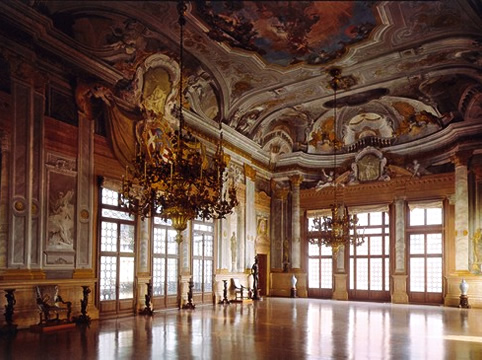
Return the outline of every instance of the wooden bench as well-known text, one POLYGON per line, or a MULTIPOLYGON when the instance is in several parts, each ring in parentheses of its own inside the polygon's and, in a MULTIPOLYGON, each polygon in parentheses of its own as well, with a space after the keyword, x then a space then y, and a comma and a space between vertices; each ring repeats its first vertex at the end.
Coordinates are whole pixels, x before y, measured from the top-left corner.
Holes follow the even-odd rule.
POLYGON ((40 320, 39 325, 47 325, 53 323, 70 322, 71 310, 71 301, 64 301, 59 294, 59 289, 57 285, 48 285, 46 286, 36 286, 36 302, 39 312, 40 320), (60 314, 65 314, 64 320, 59 318, 60 314))

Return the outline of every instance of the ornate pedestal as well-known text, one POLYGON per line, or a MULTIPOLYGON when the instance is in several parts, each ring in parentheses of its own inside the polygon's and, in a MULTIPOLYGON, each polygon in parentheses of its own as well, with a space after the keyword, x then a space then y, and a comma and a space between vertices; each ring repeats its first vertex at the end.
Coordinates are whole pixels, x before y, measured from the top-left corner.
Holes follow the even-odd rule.
POLYGON ((468 296, 466 295, 460 295, 460 299, 459 308, 466 308, 466 309, 470 308, 470 306, 468 302, 468 296))

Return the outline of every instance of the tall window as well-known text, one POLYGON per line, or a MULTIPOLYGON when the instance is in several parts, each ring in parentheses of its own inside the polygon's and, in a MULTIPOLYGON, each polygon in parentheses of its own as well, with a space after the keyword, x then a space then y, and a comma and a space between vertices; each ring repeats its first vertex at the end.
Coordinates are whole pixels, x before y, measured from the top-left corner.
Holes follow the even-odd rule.
POLYGON ((179 259, 178 252, 178 245, 175 240, 176 232, 171 226, 171 220, 165 221, 158 217, 153 217, 153 245, 152 270, 154 306, 163 306, 176 305, 176 301, 178 285, 178 263, 179 259), (172 296, 172 301, 169 301, 169 296, 172 296))
POLYGON ((372 212, 358 213, 358 231, 364 234, 365 241, 362 245, 358 246, 351 245, 349 253, 349 295, 351 299, 370 300, 390 300, 389 289, 389 268, 390 264, 389 255, 390 248, 389 217, 387 212, 380 211, 378 212, 372 212))
POLYGON ((212 297, 213 282, 214 250, 214 225, 213 220, 207 220, 203 221, 198 219, 193 221, 192 252, 193 278, 193 292, 198 294, 202 297, 197 301, 211 301, 212 297))
MULTIPOLYGON (((310 297, 320 297, 331 298, 333 285, 333 265, 332 248, 315 244, 308 243, 308 291, 310 297)), ((308 217, 308 238, 313 239, 317 239, 317 235, 316 232, 312 231, 314 223, 312 217, 308 217)))
POLYGON ((407 228, 407 232, 409 256, 409 298, 411 302, 432 303, 442 303, 443 299, 442 295, 443 263, 443 211, 441 202, 437 202, 430 204, 409 204, 409 219, 407 228))
POLYGON ((119 193, 104 188, 101 190, 100 239, 100 284, 99 293, 101 304, 101 311, 110 312, 132 311, 133 298, 134 270, 135 230, 135 218, 118 206, 119 193))

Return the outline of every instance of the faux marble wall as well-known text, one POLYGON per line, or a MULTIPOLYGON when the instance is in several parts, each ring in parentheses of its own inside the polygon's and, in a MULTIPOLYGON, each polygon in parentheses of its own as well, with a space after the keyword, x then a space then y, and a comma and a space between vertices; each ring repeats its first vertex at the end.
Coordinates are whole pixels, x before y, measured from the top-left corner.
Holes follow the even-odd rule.
POLYGON ((455 240, 455 248, 456 252, 455 257, 455 267, 456 271, 463 271, 469 269, 468 236, 468 221, 469 217, 468 206, 468 194, 467 171, 467 166, 460 164, 456 164, 455 171, 455 240))

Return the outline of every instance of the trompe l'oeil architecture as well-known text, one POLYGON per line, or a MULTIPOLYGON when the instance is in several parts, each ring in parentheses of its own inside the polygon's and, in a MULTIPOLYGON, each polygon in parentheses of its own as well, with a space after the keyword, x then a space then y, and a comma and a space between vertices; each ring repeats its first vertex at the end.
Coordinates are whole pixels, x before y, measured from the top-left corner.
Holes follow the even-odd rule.
POLYGON ((146 293, 154 310, 222 301, 224 280, 228 282, 228 298, 235 298, 232 279, 252 292, 252 268, 256 258, 258 296, 291 296, 293 273, 297 279, 296 296, 305 297, 431 304, 460 305, 460 280, 468 283, 468 300, 471 307, 482 307, 482 189, 481 30, 480 7, 475 1, 347 2, 198 1, 179 4, 174 1, 10 1, 0 2, 0 136, 1 145, 0 212, 0 291, 15 289, 14 322, 23 328, 39 322, 35 286, 57 286, 63 299, 72 302, 72 317, 79 317, 83 309, 91 319, 136 313, 146 308, 146 293), (88 287, 89 302, 80 303, 88 287))

